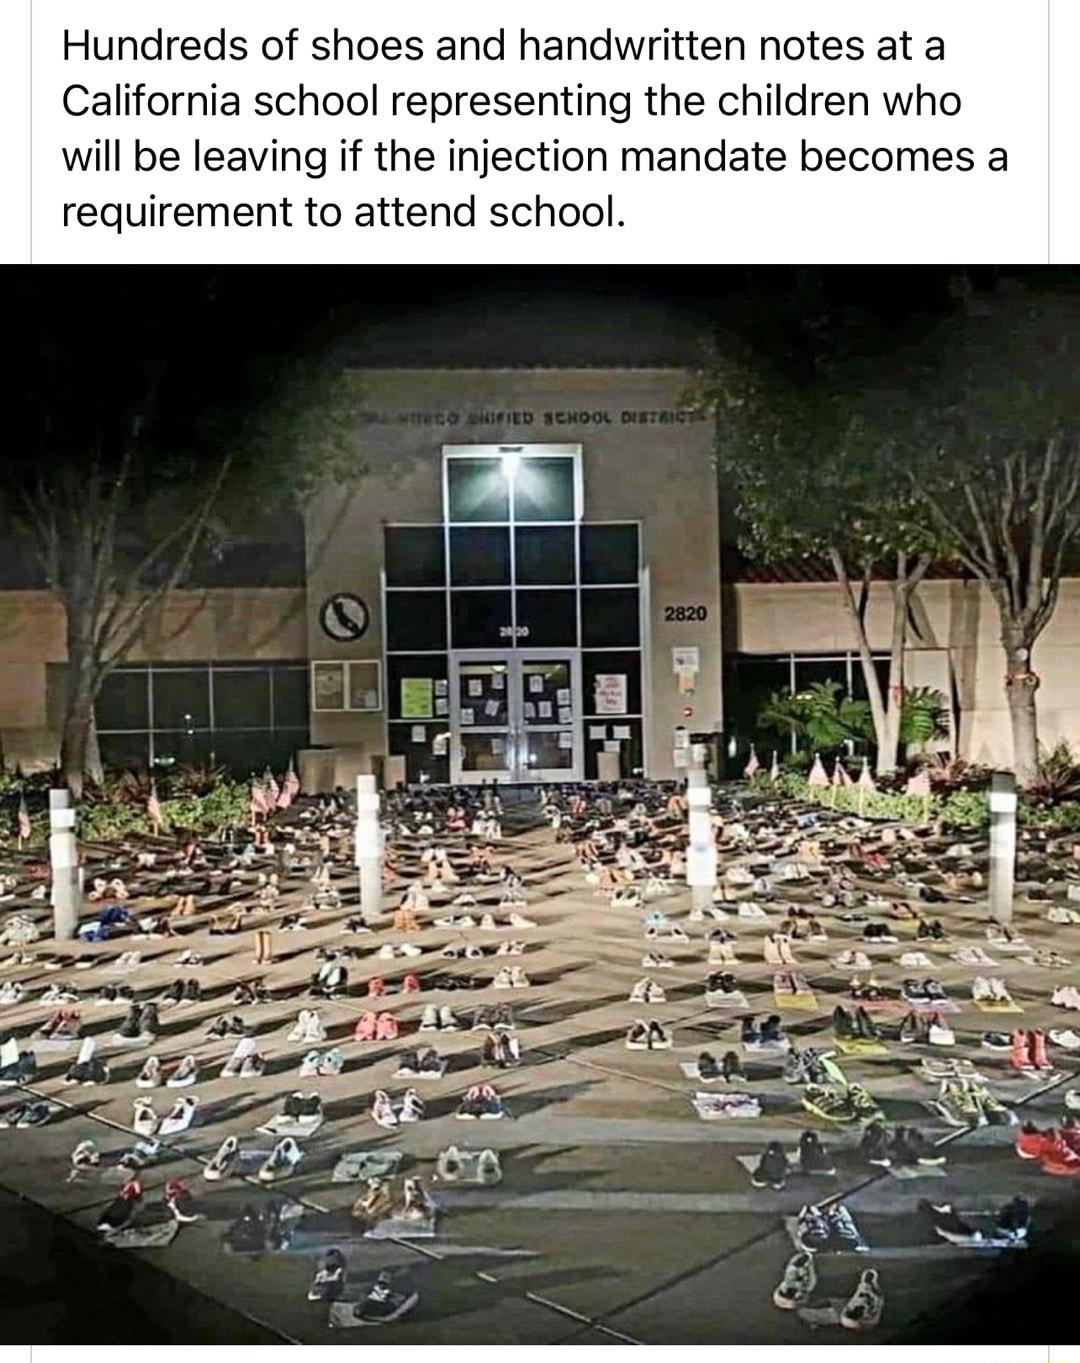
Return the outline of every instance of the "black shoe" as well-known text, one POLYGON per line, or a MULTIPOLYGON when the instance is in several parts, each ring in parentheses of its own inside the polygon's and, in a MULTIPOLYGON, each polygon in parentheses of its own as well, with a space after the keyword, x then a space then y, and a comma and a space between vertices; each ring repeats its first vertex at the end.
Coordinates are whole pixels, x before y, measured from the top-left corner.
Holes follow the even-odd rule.
POLYGON ((786 1154, 780 1142, 773 1141, 767 1145, 751 1175, 752 1185, 757 1188, 770 1187, 778 1191, 784 1189, 788 1170, 788 1163, 786 1154))
POLYGON ((130 1007, 127 1017, 117 1032, 117 1036, 126 1039, 137 1039, 141 1034, 140 1020, 142 1011, 139 1006, 134 1004, 130 1007))
POLYGON ((388 1274, 382 1273, 362 1301, 356 1303, 353 1314, 355 1319, 364 1325, 382 1325, 397 1320, 416 1305, 419 1295, 415 1292, 399 1292, 393 1288, 388 1274))
POLYGON ((938 1167, 946 1164, 946 1156, 943 1150, 931 1144, 917 1128, 904 1127, 897 1130, 894 1146, 894 1157, 897 1163, 908 1165, 918 1165, 926 1167, 938 1167))
POLYGON ((139 1019, 139 1036, 156 1037, 160 1030, 160 1025, 156 1003, 151 1002, 141 1005, 139 1019))
POLYGON ((859 1039, 878 1040, 880 1033, 865 1008, 859 1007, 855 1013, 855 1030, 859 1039))
POLYGON ((201 1002, 202 998, 201 986, 197 979, 191 978, 184 983, 183 998, 184 1002, 194 1003, 201 1002))
POLYGON ((761 1035, 756 1018, 751 1015, 743 1019, 741 1026, 741 1042, 745 1045, 758 1043, 761 1039, 761 1035))
POLYGON ((887 1127, 882 1123, 873 1123, 865 1129, 860 1146, 864 1158, 869 1164, 887 1169, 892 1163, 890 1151, 891 1142, 887 1127))
POLYGON ((1014 1198, 1002 1208, 997 1217, 995 1228, 998 1238, 1007 1238, 1015 1240, 1026 1239, 1031 1221, 1031 1207, 1027 1199, 1018 1196, 1014 1198))
POLYGON ((714 1056, 707 1052, 703 1052, 699 1055, 698 1064, 698 1077, 703 1080, 710 1080, 720 1077, 721 1071, 714 1056))
POLYGON ((934 1204, 928 1201, 920 1203, 920 1209, 928 1220, 938 1237, 954 1244, 965 1245, 982 1242, 982 1234, 959 1216, 951 1203, 934 1204))
POLYGON ((724 1081, 731 1082, 737 1080, 745 1081, 746 1077, 739 1058, 734 1051, 729 1051, 724 1054, 721 1064, 724 1081))
POLYGON ((834 1010, 832 1023, 834 1034, 839 1040, 851 1039, 853 1029, 851 1016, 843 1006, 837 1005, 834 1010))
POLYGON ((782 1020, 778 1014, 768 1016, 761 1026, 760 1039, 763 1044, 773 1044, 782 1043, 784 1039, 782 1020))
POLYGON ((172 982, 162 995, 162 1002, 177 1004, 184 1000, 185 992, 185 983, 179 979, 172 982))
POLYGON ((816 1132, 804 1131, 799 1140, 799 1161, 800 1169, 803 1174, 834 1175, 836 1171, 834 1163, 829 1157, 816 1132))
POLYGON ((324 1253, 308 1293, 308 1300, 332 1302, 339 1300, 344 1292, 347 1275, 347 1263, 341 1249, 331 1248, 324 1253))

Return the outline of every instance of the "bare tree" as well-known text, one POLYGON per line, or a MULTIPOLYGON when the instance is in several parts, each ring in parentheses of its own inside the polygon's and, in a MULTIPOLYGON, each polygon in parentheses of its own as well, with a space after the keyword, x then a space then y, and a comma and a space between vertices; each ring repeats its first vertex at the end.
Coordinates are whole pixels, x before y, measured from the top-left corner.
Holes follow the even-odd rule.
POLYGON ((366 472, 358 447, 358 386, 326 347, 325 337, 263 347, 213 274, 175 270, 167 274, 135 272, 19 278, 18 306, 27 334, 21 358, 22 402, 16 423, 20 447, 0 473, 0 497, 10 520, 29 545, 48 586, 64 608, 68 667, 61 751, 63 776, 78 794, 86 777, 101 778, 94 737, 94 706, 104 681, 135 645, 153 612, 171 591, 184 583, 201 553, 259 510, 307 497, 326 477, 348 484, 366 472), (144 296, 150 287, 169 290, 168 301, 144 296), (106 315, 108 344, 96 335, 106 315))

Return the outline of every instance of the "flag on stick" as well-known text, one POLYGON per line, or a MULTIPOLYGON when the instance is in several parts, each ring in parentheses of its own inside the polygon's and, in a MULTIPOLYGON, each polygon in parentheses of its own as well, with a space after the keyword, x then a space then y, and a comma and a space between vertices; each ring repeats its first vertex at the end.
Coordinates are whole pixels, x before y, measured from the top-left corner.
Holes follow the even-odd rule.
POLYGON ((146 812, 153 831, 155 835, 160 833, 163 821, 163 815, 155 784, 152 780, 146 807, 146 812))
POLYGON ((830 783, 829 778, 818 754, 815 754, 814 761, 808 777, 808 785, 811 787, 828 787, 830 783))
POLYGON ((760 768, 760 764, 756 754, 755 746, 751 745, 750 754, 748 761, 744 770, 744 776, 748 779, 752 779, 760 768))
POLYGON ((32 830, 31 823, 25 799, 25 795, 21 793, 17 816, 17 827, 19 847, 30 838, 32 830))
POLYGON ((770 779, 774 785, 779 778, 780 772, 780 768, 777 751, 774 749, 770 770, 770 779))
POLYGON ((279 809, 289 809, 300 789, 300 782, 290 758, 288 769, 283 779, 276 803, 279 809))

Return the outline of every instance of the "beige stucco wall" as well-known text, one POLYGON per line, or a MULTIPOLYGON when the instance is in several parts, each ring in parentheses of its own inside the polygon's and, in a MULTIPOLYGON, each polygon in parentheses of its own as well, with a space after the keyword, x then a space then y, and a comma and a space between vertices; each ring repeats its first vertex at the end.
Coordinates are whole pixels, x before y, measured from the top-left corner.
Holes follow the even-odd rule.
MULTIPOLYGON (((141 640, 129 655, 132 661, 209 661, 300 660, 307 655, 306 592, 298 588, 196 589, 174 593, 149 622, 141 640)), ((8 762, 33 760, 37 752, 53 751, 48 728, 46 676, 48 665, 66 662, 64 614, 57 600, 46 591, 10 591, 0 593, 0 733, 8 762)))
MULTIPOLYGON (((1011 738, 1003 686, 1004 660, 1000 644, 998 612, 988 591, 975 582, 929 581, 917 589, 914 613, 919 635, 910 654, 910 683, 942 686, 943 661, 952 677, 959 708, 959 752, 969 760, 993 766, 1011 763, 1011 738)), ((826 653, 854 648, 854 637, 835 584, 739 584, 734 585, 727 628, 736 651, 748 653, 826 653)), ((1034 666, 1043 681, 1038 695, 1040 740, 1049 746, 1063 739, 1080 745, 1080 579, 1063 582, 1058 608, 1034 651, 1034 666)), ((871 590, 867 621, 873 647, 888 651, 892 607, 888 584, 876 583, 871 590)))
MULTIPOLYGON (((364 456, 377 471, 352 493, 331 488, 313 502, 307 518, 310 657, 376 659, 383 647, 379 576, 382 562, 382 526, 388 522, 442 520, 442 446, 458 444, 580 444, 583 454, 585 519, 641 521, 643 557, 650 575, 645 687, 653 680, 645 753, 651 775, 671 775, 674 728, 682 722, 704 731, 720 726, 721 714, 719 525, 709 426, 704 421, 657 425, 627 420, 624 413, 670 411, 678 407, 688 376, 674 371, 397 371, 360 373, 368 419, 363 436, 364 456), (359 594, 373 613, 368 634, 355 645, 337 645, 324 636, 316 619, 322 601, 340 590, 359 594), (701 650, 702 669, 686 720, 671 663, 672 646, 695 646, 701 650), (705 604, 707 621, 679 625, 664 621, 665 605, 705 604), (594 411, 608 414, 610 424, 586 419, 594 411), (511 413, 526 414, 528 423, 513 420, 511 413)), ((369 752, 385 752, 384 715, 313 715, 313 742, 357 744, 369 752)))

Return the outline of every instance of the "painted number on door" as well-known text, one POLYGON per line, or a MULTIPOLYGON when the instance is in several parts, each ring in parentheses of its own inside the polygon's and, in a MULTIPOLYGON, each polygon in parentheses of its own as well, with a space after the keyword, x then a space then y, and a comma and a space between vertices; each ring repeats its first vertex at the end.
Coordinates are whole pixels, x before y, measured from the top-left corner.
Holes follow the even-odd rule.
POLYGON ((708 617, 708 608, 704 605, 664 606, 664 621, 672 622, 705 621, 708 617))

